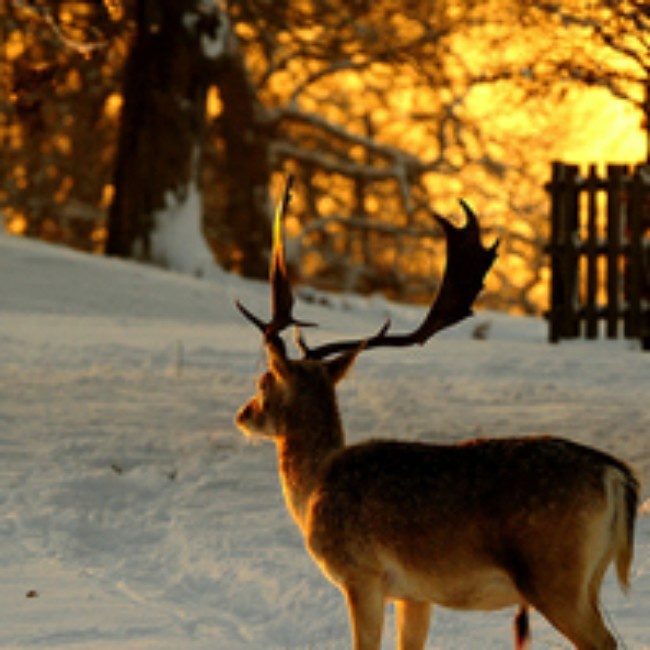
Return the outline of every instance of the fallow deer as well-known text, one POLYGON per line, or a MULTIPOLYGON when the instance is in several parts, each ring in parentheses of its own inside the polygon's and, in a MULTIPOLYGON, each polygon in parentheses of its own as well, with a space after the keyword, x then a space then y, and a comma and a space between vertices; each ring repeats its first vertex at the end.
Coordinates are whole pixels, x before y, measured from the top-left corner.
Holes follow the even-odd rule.
POLYGON ((433 334, 467 317, 496 254, 496 245, 484 249, 475 215, 465 203, 466 224, 459 228, 438 217, 447 238, 447 266, 438 296, 420 327, 408 335, 390 335, 388 323, 373 337, 309 348, 301 336, 302 359, 290 359, 280 334, 295 321, 292 313, 294 301, 284 262, 283 218, 289 199, 289 182, 276 216, 271 273, 273 318, 267 324, 238 303, 241 312, 263 332, 269 367, 259 380, 257 394, 237 413, 236 422, 245 434, 271 437, 277 447, 280 476, 286 503, 304 537, 307 548, 325 575, 343 591, 348 603, 354 650, 379 650, 386 601, 396 602, 398 649, 421 650, 426 641, 432 604, 464 610, 489 610, 516 605, 515 648, 529 645, 528 607, 534 607, 579 650, 610 650, 618 644, 603 622, 599 602, 600 585, 608 565, 614 562, 622 588, 628 584, 639 485, 626 463, 596 449, 555 437, 488 438, 447 445, 385 440, 346 446, 334 388, 361 352, 372 348, 424 344, 433 334))

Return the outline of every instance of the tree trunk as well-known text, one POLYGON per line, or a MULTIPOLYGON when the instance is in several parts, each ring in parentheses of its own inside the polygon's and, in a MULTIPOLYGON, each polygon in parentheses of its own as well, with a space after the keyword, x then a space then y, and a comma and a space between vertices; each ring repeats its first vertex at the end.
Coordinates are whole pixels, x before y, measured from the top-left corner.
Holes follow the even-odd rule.
POLYGON ((114 181, 115 192, 108 219, 107 254, 139 258, 190 273, 201 274, 214 263, 201 229, 202 211, 198 174, 205 123, 205 100, 207 91, 226 46, 228 24, 217 5, 207 5, 199 0, 137 0, 137 31, 125 71, 123 94, 124 99, 114 181))
POLYGON ((259 103, 240 52, 235 47, 216 73, 215 81, 219 91, 223 107, 219 120, 219 133, 224 143, 227 178, 227 198, 224 218, 228 234, 239 256, 238 269, 244 276, 265 278, 268 273, 268 255, 271 238, 271 216, 273 212, 268 193, 270 174, 269 146, 270 137, 263 119, 263 108, 259 103))

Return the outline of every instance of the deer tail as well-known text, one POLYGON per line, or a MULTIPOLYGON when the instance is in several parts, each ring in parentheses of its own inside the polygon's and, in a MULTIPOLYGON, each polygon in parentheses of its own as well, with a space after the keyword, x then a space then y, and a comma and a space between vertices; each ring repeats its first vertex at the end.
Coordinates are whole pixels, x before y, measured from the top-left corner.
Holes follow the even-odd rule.
POLYGON ((626 465, 616 465, 613 495, 614 499, 613 544, 614 558, 618 580, 624 592, 629 589, 629 575, 633 557, 634 532, 639 498, 639 482, 633 473, 626 465))
POLYGON ((530 646, 531 637, 528 610, 527 606, 523 605, 519 609, 514 621, 515 641, 515 650, 527 650, 530 646))

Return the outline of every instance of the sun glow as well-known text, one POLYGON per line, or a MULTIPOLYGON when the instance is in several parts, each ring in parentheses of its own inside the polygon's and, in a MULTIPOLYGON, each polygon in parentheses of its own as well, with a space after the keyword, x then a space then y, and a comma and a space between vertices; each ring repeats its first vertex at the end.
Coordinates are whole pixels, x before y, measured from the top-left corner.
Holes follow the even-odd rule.
MULTIPOLYGON (((472 28, 454 38, 451 47, 456 57, 455 76, 448 85, 424 84, 411 65, 378 63, 319 76, 297 58, 268 83, 273 96, 280 101, 312 75, 307 91, 295 96, 301 108, 364 138, 370 136, 383 145, 397 148, 425 161, 442 158, 450 171, 439 174, 435 169, 423 179, 430 201, 442 214, 458 213, 457 197, 465 197, 503 243, 495 271, 488 279, 488 288, 498 295, 528 286, 528 299, 541 311, 545 309, 548 277, 542 253, 547 238, 549 202, 544 190, 553 160, 581 163, 637 163, 645 159, 646 138, 639 109, 596 86, 567 84, 546 94, 529 92, 533 80, 555 75, 551 63, 542 63, 544 53, 553 51, 555 35, 537 26, 522 27, 513 37, 504 38, 503 29, 511 30, 512 24, 496 20, 491 28, 481 25, 479 33, 472 28), (475 82, 503 70, 510 70, 501 81, 475 82), (454 120, 461 120, 470 127, 461 133, 454 120)), ((387 226, 382 236, 371 236, 356 227, 346 236, 363 239, 364 245, 344 244, 345 250, 363 264, 363 252, 373 245, 379 247, 373 254, 378 264, 384 259, 408 273, 419 268, 424 277, 429 271, 431 254, 422 238, 420 248, 409 246, 408 260, 402 261, 397 242, 389 257, 384 253, 391 240, 389 227, 400 227, 405 216, 397 180, 374 183, 360 202, 358 185, 335 173, 318 170, 310 177, 312 186, 324 188, 313 201, 317 214, 310 218, 329 223, 328 232, 340 242, 342 215, 356 215, 360 205, 365 219, 387 226)), ((386 26, 395 32, 397 42, 418 37, 420 25, 403 16, 386 26)), ((345 153, 348 159, 361 164, 369 162, 379 167, 390 165, 390 161, 369 157, 366 147, 351 143, 345 153)), ((576 43, 565 42, 562 47, 589 49, 589 40, 576 32, 576 43)), ((620 66, 627 70, 628 63, 621 59, 620 66)))

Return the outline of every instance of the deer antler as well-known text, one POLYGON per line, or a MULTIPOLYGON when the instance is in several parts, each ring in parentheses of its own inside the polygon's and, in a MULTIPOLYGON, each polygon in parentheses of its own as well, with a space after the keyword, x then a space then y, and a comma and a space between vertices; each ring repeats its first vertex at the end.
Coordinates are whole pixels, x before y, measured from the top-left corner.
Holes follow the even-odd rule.
POLYGON ((465 201, 459 200, 466 216, 466 224, 458 228, 439 215, 435 218, 443 228, 447 241, 447 261, 442 283, 436 298, 422 323, 412 332, 404 334, 388 334, 390 321, 386 322, 378 333, 371 338, 330 343, 310 349, 302 338, 300 345, 304 355, 308 358, 321 359, 336 353, 356 348, 363 343, 365 349, 380 347, 404 347, 416 344, 422 345, 436 333, 464 319, 472 314, 472 304, 483 287, 484 277, 495 260, 498 241, 488 248, 482 247, 478 222, 475 214, 465 201))
MULTIPOLYGON (((404 334, 388 334, 391 321, 386 321, 377 334, 369 338, 349 340, 325 344, 314 348, 309 348, 301 334, 297 340, 305 358, 320 359, 364 345, 364 350, 379 347, 404 347, 416 344, 422 345, 436 333, 472 315, 472 304, 483 287, 484 277, 495 260, 498 241, 488 248, 482 246, 477 216, 462 199, 460 203, 466 215, 466 224, 460 228, 455 226, 439 215, 435 217, 442 227, 447 241, 447 262, 440 290, 423 322, 412 332, 404 334)), ((292 314, 294 300, 285 264, 284 235, 284 219, 289 201, 292 177, 288 177, 283 198, 276 212, 274 227, 274 239, 270 275, 272 290, 272 319, 266 323, 253 314, 238 301, 237 306, 244 316, 263 332, 266 341, 284 347, 279 334, 290 325, 303 326, 313 324, 296 321, 292 314)))
POLYGON ((279 334, 290 325, 303 326, 311 326, 312 324, 295 320, 292 314, 294 301, 285 261, 285 249, 284 222, 289 203, 291 199, 291 189, 293 182, 293 176, 288 175, 281 201, 277 207, 274 220, 272 253, 269 274, 271 286, 271 306, 272 316, 270 322, 265 322, 250 311, 240 302, 236 300, 236 306, 242 314, 262 332, 267 342, 273 341, 282 344, 279 334))

